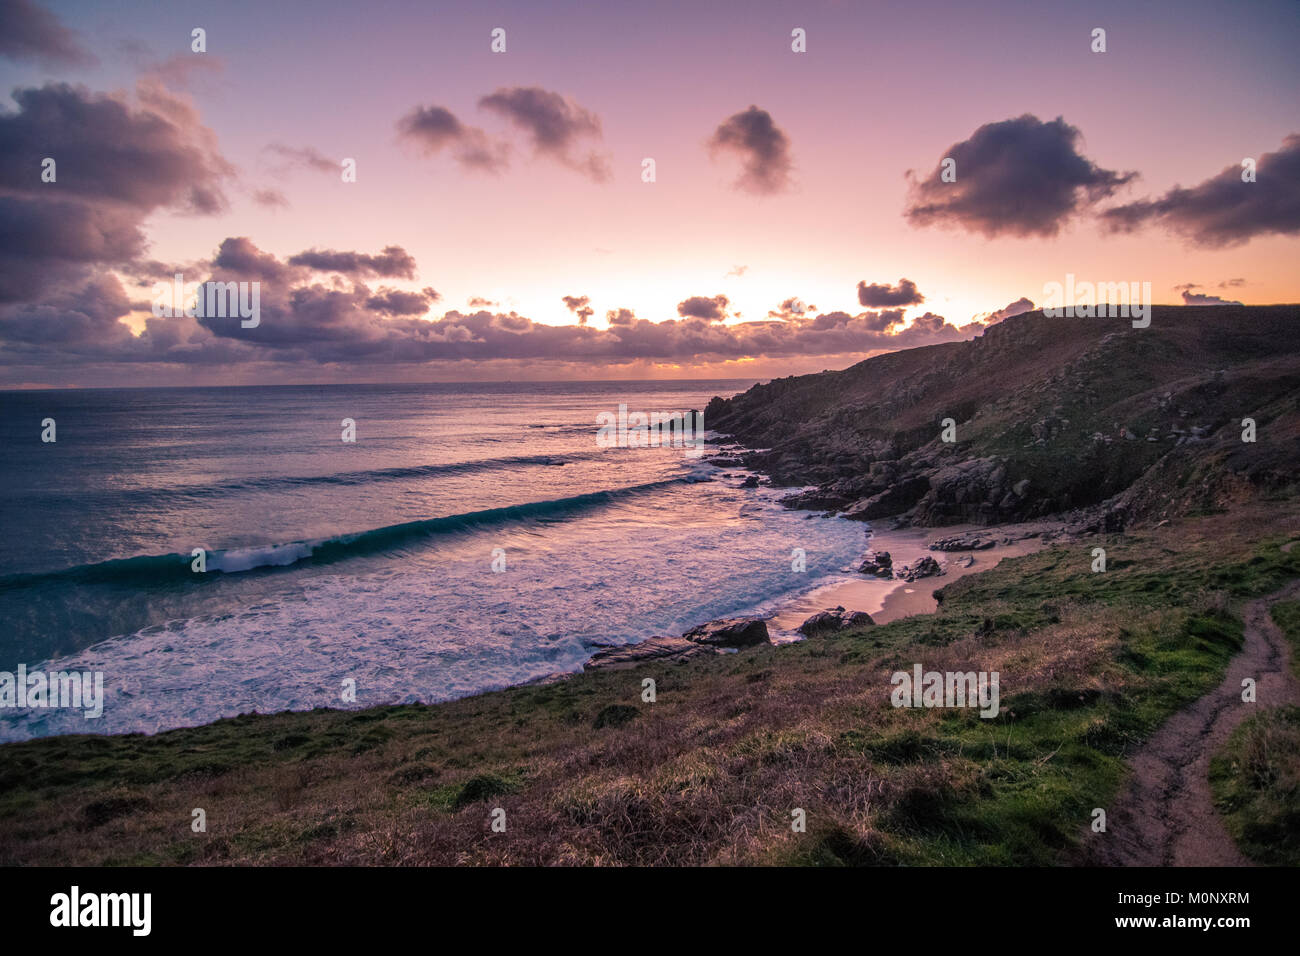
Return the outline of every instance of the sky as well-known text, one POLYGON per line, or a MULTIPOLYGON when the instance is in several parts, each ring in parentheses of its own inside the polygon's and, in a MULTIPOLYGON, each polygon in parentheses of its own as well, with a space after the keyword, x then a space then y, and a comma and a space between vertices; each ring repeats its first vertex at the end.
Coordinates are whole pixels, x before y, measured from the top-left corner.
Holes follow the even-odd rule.
POLYGON ((185 3, 0 0, 0 387, 553 379, 767 377, 842 367, 881 351, 967 338, 1003 316, 1040 305, 1049 281, 1150 282, 1156 303, 1300 303, 1300 4, 1290 0, 1126 2, 496 3, 185 3), (158 314, 166 283, 179 271, 185 280, 259 283, 258 325, 229 318, 158 314))

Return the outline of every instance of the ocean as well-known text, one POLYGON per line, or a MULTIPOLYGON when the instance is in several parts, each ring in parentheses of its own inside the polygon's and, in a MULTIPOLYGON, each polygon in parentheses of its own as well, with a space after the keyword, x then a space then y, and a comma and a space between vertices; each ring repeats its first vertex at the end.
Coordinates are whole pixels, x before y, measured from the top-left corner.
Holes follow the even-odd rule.
POLYGON ((781 489, 742 487, 745 471, 715 467, 677 448, 598 447, 596 416, 619 410, 685 412, 747 388, 748 381, 378 385, 0 392, 3 506, 0 558, 0 670, 103 672, 103 715, 92 720, 74 708, 0 708, 0 741, 67 733, 153 732, 244 713, 447 700, 582 668, 599 644, 632 643, 729 615, 767 612, 852 566, 865 548, 864 525, 780 507, 781 489), (355 442, 343 442, 344 418, 355 422, 355 442), (42 441, 45 419, 54 419, 55 442, 42 441), (807 570, 795 570, 795 549, 803 549, 807 570), (194 571, 195 549, 202 549, 206 570, 194 571))

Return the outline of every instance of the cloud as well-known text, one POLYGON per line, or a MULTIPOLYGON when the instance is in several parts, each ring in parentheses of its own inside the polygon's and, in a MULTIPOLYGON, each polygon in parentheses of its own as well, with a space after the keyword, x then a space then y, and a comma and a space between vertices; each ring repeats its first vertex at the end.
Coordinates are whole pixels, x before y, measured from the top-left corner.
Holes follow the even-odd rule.
POLYGON ((418 292, 405 291, 387 288, 382 288, 375 294, 365 300, 365 308, 388 315, 411 316, 421 316, 426 314, 430 306, 442 297, 435 291, 428 287, 418 292))
POLYGON ((189 90, 194 84, 194 78, 205 73, 220 73, 225 67, 224 59, 211 54, 195 55, 189 52, 176 54, 165 60, 147 67, 144 72, 148 76, 169 88, 176 90, 189 90))
POLYGON ((212 263, 213 270, 235 273, 247 281, 270 281, 281 284, 287 284, 306 277, 306 270, 292 268, 292 264, 281 263, 273 254, 262 252, 248 237, 229 237, 223 241, 212 263))
POLYGON ((590 317, 594 314, 594 310, 590 306, 590 300, 588 296, 563 296, 562 298, 569 310, 578 316, 579 325, 586 325, 590 317))
POLYGON ((498 174, 509 166, 509 144, 491 140, 483 130, 465 125, 448 110, 438 106, 417 107, 398 122, 399 134, 418 145, 425 154, 433 154, 449 149, 454 159, 465 168, 498 174))
POLYGON ((1061 118, 1045 123, 1029 113, 1017 118, 981 125, 969 139, 951 145, 944 156, 955 161, 955 182, 941 181, 942 162, 925 180, 918 180, 910 169, 906 174, 912 189, 905 216, 913 225, 954 227, 988 236, 1054 236, 1074 216, 1107 197, 1136 177, 1136 173, 1121 173, 1100 168, 1078 151, 1082 133, 1061 118))
POLYGON ((873 334, 893 334, 889 331, 904 323, 904 314, 902 310, 886 310, 884 311, 870 311, 854 316, 842 311, 836 311, 820 314, 809 321, 809 328, 818 331, 823 331, 842 328, 850 328, 873 334))
POLYGON ((1021 297, 1002 308, 986 314, 977 315, 974 320, 986 326, 997 324, 1007 318, 1035 310, 1035 304, 1028 297, 1021 297))
POLYGON ((783 320, 794 320, 802 318, 811 312, 815 312, 817 308, 815 305, 809 305, 797 297, 792 297, 783 301, 777 308, 768 312, 768 318, 783 320))
POLYGON ((735 184, 736 188, 760 195, 769 195, 785 191, 791 184, 792 163, 790 138, 775 124, 769 112, 752 105, 746 110, 735 114, 722 122, 713 133, 708 143, 711 153, 729 153, 738 157, 742 165, 742 172, 735 184))
POLYGON ((1229 165, 1214 176, 1191 188, 1176 186, 1157 199, 1140 200, 1107 210, 1102 218, 1113 231, 1130 232, 1151 223, 1155 223, 1183 236, 1197 246, 1220 247, 1240 244, 1256 237, 1274 234, 1290 236, 1300 235, 1300 133, 1286 136, 1279 151, 1262 154, 1256 165, 1256 182, 1242 182, 1242 165, 1229 165))
POLYGON ((342 163, 329 159, 313 146, 293 147, 277 143, 273 143, 264 147, 264 151, 280 156, 284 161, 275 168, 276 173, 282 175, 294 167, 303 168, 325 173, 340 173, 342 163))
POLYGON ((1227 300, 1217 296, 1204 294, 1192 293, 1188 291, 1183 291, 1182 294, 1184 305, 1193 306, 1221 306, 1225 305, 1240 306, 1244 304, 1238 301, 1227 300))
POLYGON ((35 61, 47 67, 83 67, 97 64, 97 59, 82 46, 74 33, 64 26, 57 16, 27 0, 0 0, 0 56, 16 61, 35 61))
POLYGON ((129 330, 117 320, 131 311, 129 301, 119 281, 113 276, 97 276, 76 289, 60 290, 39 304, 28 304, 13 310, 7 310, 0 319, 0 336, 8 343, 54 346, 75 351, 92 352, 115 346, 131 338, 129 330))
POLYGON ((72 199, 33 199, 25 197, 0 196, 0 302, 17 301, 35 297, 60 284, 86 278, 88 268, 100 263, 115 266, 125 265, 145 251, 146 241, 140 226, 143 216, 137 211, 121 206, 103 205, 72 199))
POLYGON ((379 255, 313 249, 291 256, 288 260, 289 265, 300 266, 322 272, 334 272, 355 276, 376 276, 412 279, 415 275, 415 259, 400 246, 391 245, 384 248, 379 255))
POLYGON ((868 307, 903 306, 919 304, 925 301, 924 296, 919 293, 915 284, 910 280, 903 278, 895 288, 885 284, 875 284, 867 285, 864 280, 858 283, 857 289, 859 304, 868 307))
POLYGON ((136 92, 141 107, 135 108, 122 97, 98 94, 62 83, 13 91, 18 111, 0 113, 0 189, 20 193, 84 197, 95 201, 110 200, 146 212, 165 206, 192 213, 216 213, 228 206, 222 185, 235 171, 216 149, 212 134, 199 123, 193 107, 156 84, 142 82, 136 92), (56 161, 57 188, 40 181, 40 167, 31 157, 50 157, 56 161))
POLYGON ((234 172, 190 103, 147 77, 138 84, 134 102, 124 94, 106 95, 59 83, 13 91, 17 111, 0 111, 0 302, 66 301, 104 268, 128 269, 148 248, 142 226, 151 213, 163 209, 194 214, 213 213, 226 207, 224 186, 234 172), (55 159, 55 182, 45 183, 41 177, 43 156, 55 159))
POLYGON ((252 197, 255 203, 266 208, 288 207, 290 205, 288 199, 281 191, 274 189, 257 189, 252 193, 252 197))
POLYGON ((528 135, 537 156, 550 158, 596 182, 606 182, 611 176, 608 160, 605 156, 594 151, 584 154, 578 152, 579 140, 602 140, 601 120, 593 113, 561 94, 536 87, 514 87, 500 89, 479 99, 479 107, 501 116, 528 135))
POLYGON ((678 304, 677 311, 680 316, 698 318, 713 321, 724 321, 727 317, 728 297, 720 294, 713 297, 695 296, 687 299, 678 304))
MULTIPOLYGON (((437 296, 431 288, 416 293, 384 287, 377 290, 339 274, 327 285, 313 271, 258 248, 246 236, 224 239, 208 268, 197 272, 192 281, 264 281, 260 288, 260 323, 245 329, 237 317, 146 318, 144 334, 135 336, 118 320, 134 307, 115 276, 106 276, 60 292, 43 302, 0 310, 0 361, 25 382, 32 367, 107 368, 116 363, 219 366, 236 375, 241 369, 279 367, 301 374, 306 364, 347 368, 422 367, 431 363, 513 363, 535 369, 540 364, 610 366, 648 361, 680 364, 769 357, 860 354, 956 340, 970 335, 929 312, 904 328, 901 311, 851 315, 839 313, 727 325, 694 315, 652 323, 623 308, 608 312, 609 327, 542 324, 515 313, 449 311, 436 320, 418 316, 437 296)), ((334 253, 364 259, 361 253, 334 253)))
POLYGON ((476 296, 468 299, 468 306, 471 308, 490 308, 495 307, 499 304, 492 300, 485 298, 476 296))
POLYGON ((750 268, 746 265, 737 265, 727 272, 725 277, 743 277, 750 268))

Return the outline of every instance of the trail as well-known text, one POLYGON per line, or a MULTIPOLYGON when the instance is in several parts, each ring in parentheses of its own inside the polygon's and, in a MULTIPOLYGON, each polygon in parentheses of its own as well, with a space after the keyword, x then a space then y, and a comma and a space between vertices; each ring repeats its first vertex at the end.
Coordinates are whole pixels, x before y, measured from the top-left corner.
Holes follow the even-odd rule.
MULTIPOLYGON (((1294 581, 1283 589, 1247 604, 1244 617, 1244 647, 1230 662, 1222 684, 1173 717, 1131 758, 1132 780, 1107 820, 1107 833, 1089 835, 1091 850, 1087 863, 1106 866, 1253 866, 1253 862, 1239 851, 1213 807, 1208 776, 1209 758, 1245 718, 1261 709, 1300 701, 1300 685, 1289 671, 1289 647, 1280 629, 1268 613, 1275 602, 1300 596, 1300 581, 1294 581), (1257 704, 1242 703, 1242 679, 1255 678, 1257 704)), ((1282 547, 1287 552, 1300 541, 1282 547)))

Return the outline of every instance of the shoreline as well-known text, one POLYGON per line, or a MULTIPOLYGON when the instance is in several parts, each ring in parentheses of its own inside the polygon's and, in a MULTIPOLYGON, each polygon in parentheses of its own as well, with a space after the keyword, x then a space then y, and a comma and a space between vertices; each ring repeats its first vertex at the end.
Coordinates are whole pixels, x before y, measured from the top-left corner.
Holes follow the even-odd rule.
MULTIPOLYGON (((762 646, 781 646, 809 640, 798 628, 812 616, 838 607, 867 613, 876 625, 938 610, 935 591, 969 574, 993 569, 1005 558, 1029 555, 1065 533, 1066 522, 1062 519, 992 525, 963 524, 933 527, 878 528, 861 521, 866 546, 853 560, 854 568, 871 552, 890 551, 896 570, 930 556, 940 564, 942 572, 909 582, 897 577, 885 579, 848 569, 824 575, 820 581, 794 594, 762 601, 732 616, 732 620, 763 621, 769 636, 762 646), (932 550, 931 544, 956 537, 991 540, 987 547, 932 550)), ((427 707, 458 700, 471 700, 505 690, 551 684, 597 670, 625 669, 653 662, 678 663, 700 655, 731 654, 750 648, 689 642, 683 635, 649 635, 633 643, 589 646, 590 655, 573 670, 557 671, 514 683, 489 687, 446 700, 414 702, 427 707)), ((268 716, 337 709, 329 706, 242 712, 196 723, 185 723, 148 730, 127 730, 104 733, 89 731, 91 737, 117 737, 141 734, 149 737, 178 730, 199 728, 249 715, 268 716)), ((34 740, 88 735, 85 730, 0 741, 0 746, 34 740)), ((719 468, 727 477, 760 477, 748 469, 724 465, 719 468)), ((401 706, 398 700, 342 710, 361 712, 374 707, 401 706)), ((721 619, 698 619, 691 628, 706 627, 721 619)), ((813 518, 819 512, 796 507, 813 518)))

